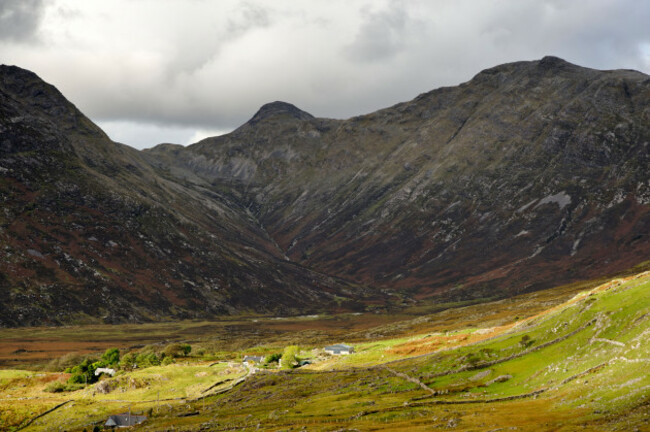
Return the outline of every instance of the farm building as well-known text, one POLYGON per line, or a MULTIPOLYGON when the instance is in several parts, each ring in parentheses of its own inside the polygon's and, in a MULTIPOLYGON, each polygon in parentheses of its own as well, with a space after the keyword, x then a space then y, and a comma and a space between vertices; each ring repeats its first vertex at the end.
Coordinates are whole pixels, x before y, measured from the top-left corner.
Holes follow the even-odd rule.
POLYGON ((264 356, 246 355, 243 359, 243 363, 249 362, 256 363, 263 363, 265 359, 265 357, 264 356))
POLYGON ((128 413, 124 413, 126 414, 111 415, 106 422, 104 426, 113 428, 118 427, 128 427, 136 425, 142 423, 148 418, 145 416, 132 415, 128 413))
POLYGON ((333 345, 324 347, 324 351, 330 354, 337 355, 347 355, 353 353, 354 353, 354 348, 352 346, 345 344, 337 344, 333 345))
POLYGON ((103 373, 107 374, 111 376, 114 376, 116 372, 114 369, 110 368, 97 368, 95 371, 95 376, 98 376, 102 374, 103 373))

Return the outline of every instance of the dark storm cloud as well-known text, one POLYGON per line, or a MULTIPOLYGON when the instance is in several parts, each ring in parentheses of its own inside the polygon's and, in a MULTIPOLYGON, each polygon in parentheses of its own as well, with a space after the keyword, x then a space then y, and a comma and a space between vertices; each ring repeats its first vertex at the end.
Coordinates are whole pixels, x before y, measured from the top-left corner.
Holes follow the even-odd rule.
POLYGON ((5 40, 23 42, 34 41, 44 12, 44 5, 42 0, 0 0, 0 40, 5 40))

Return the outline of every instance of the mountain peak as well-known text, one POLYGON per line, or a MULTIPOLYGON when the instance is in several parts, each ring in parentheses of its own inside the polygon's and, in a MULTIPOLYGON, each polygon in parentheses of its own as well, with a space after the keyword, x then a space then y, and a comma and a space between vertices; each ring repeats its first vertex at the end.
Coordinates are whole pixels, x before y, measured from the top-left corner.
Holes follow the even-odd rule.
POLYGON ((0 76, 11 75, 21 75, 33 77, 36 77, 36 74, 26 69, 24 69, 14 65, 10 65, 0 64, 0 76))
POLYGON ((537 62, 537 68, 544 70, 557 70, 555 71, 563 70, 578 69, 580 67, 565 60, 558 57, 552 56, 546 56, 537 62))
POLYGON ((289 103, 280 101, 277 101, 269 103, 262 106, 248 123, 251 124, 255 124, 263 120, 268 118, 282 115, 286 115, 299 120, 307 120, 315 118, 310 114, 301 110, 295 106, 289 103))
POLYGON ((33 97, 37 91, 41 93, 45 91, 49 93, 54 93, 63 100, 65 98, 56 89, 43 81, 35 73, 17 66, 1 64, 0 67, 0 88, 18 97, 33 97))
POLYGON ((39 113, 47 113, 56 123, 60 124, 66 119, 73 127, 79 127, 77 119, 84 116, 72 103, 71 104, 57 88, 41 79, 36 73, 16 66, 6 65, 0 65, 0 89, 30 107, 29 109, 39 113))

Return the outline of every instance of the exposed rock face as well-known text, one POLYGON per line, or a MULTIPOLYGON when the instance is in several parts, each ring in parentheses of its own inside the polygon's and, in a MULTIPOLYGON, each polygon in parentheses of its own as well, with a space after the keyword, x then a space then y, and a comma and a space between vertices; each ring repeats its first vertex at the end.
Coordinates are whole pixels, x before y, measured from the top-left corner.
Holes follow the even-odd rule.
MULTIPOLYGON (((249 309, 270 312, 334 307, 333 299, 354 308, 353 299, 368 304, 385 304, 387 291, 417 299, 429 298, 440 301, 498 297, 619 270, 646 260, 650 252, 650 77, 635 71, 598 71, 580 67, 551 56, 538 61, 507 64, 483 71, 461 86, 438 89, 387 109, 346 120, 319 119, 283 101, 264 105, 252 119, 229 135, 207 139, 189 147, 163 145, 141 153, 113 143, 59 95, 60 102, 38 108, 38 90, 17 92, 6 68, 2 70, 0 144, 0 165, 4 171, 2 190, 10 191, 0 238, 15 257, 1 268, 0 285, 15 295, 4 306, 14 312, 27 302, 19 292, 34 292, 34 302, 42 306, 37 287, 54 285, 48 293, 68 293, 81 276, 64 269, 65 253, 104 276, 95 289, 108 289, 114 297, 127 298, 123 292, 140 299, 139 307, 128 309, 132 319, 205 315, 249 309), (108 253, 126 244, 139 253, 140 267, 121 266, 117 272, 108 271, 114 258, 108 253), (49 244, 35 244, 28 233, 42 230, 72 237, 85 246, 73 256, 71 243, 53 235, 49 244), (54 244, 61 250, 42 277, 29 267, 55 256, 54 244), (103 220, 92 228, 75 217, 87 211, 103 220), (135 289, 116 280, 135 281, 141 273, 153 273, 135 289), (154 291, 161 302, 146 305, 154 291), (95 247, 104 260, 87 252, 95 247), (40 149, 36 157, 22 148, 40 149), (130 213, 145 214, 148 223, 130 213), (184 303, 169 300, 182 295, 184 303), (17 235, 19 224, 26 234, 17 235), (50 132, 38 135, 46 125, 50 132)), ((25 324, 16 313, 5 324, 25 324)), ((100 315, 81 304, 74 307, 91 315, 100 315)), ((72 320, 71 314, 52 321, 72 320)))
MULTIPOLYGON (((208 139, 182 150, 170 166, 184 166, 211 183, 230 185, 292 261, 369 286, 401 289, 420 297, 435 295, 452 299, 493 296, 546 287, 626 267, 648 258, 649 205, 650 78, 635 71, 597 71, 576 66, 550 56, 540 61, 506 64, 482 72, 469 82, 453 88, 441 88, 385 110, 344 121, 316 119, 266 124, 249 123, 227 136, 208 139)), ((164 148, 151 151, 164 159, 164 148)))
POLYGON ((362 287, 351 290, 349 283, 310 270, 287 260, 253 215, 243 206, 218 190, 180 180, 152 166, 143 153, 111 141, 56 90, 30 72, 14 67, 0 68, 0 242, 0 325, 5 326, 86 322, 99 318, 105 322, 117 322, 202 317, 251 311, 286 314, 335 308, 354 310, 361 306, 356 300, 382 297, 362 287))

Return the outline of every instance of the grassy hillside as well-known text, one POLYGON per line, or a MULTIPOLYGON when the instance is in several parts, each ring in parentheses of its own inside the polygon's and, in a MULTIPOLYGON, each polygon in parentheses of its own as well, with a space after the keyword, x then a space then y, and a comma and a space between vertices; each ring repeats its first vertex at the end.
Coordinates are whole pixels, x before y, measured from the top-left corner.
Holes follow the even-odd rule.
MULTIPOLYGON (((339 357, 325 356, 317 343, 301 345, 301 357, 310 357, 314 364, 287 372, 272 368, 251 373, 237 362, 206 362, 199 355, 178 363, 125 372, 80 390, 64 393, 47 393, 43 390, 54 381, 67 379, 67 374, 7 370, 0 372, 0 429, 36 431, 41 430, 90 430, 111 415, 123 412, 143 413, 150 418, 134 430, 297 430, 429 430, 436 428, 473 431, 494 430, 650 430, 650 376, 646 373, 650 360, 650 272, 614 280, 566 298, 566 287, 555 293, 566 301, 530 309, 531 314, 523 315, 516 305, 533 303, 531 297, 509 300, 513 312, 521 315, 502 320, 490 320, 488 310, 498 314, 509 307, 502 302, 465 308, 461 313, 463 328, 439 328, 442 322, 450 323, 448 312, 363 329, 353 326, 345 336, 349 341, 364 333, 367 341, 355 343, 356 354, 339 357), (408 330, 389 338, 376 335, 399 331, 399 327, 408 330), (63 403, 59 408, 35 420, 36 416, 63 403)), ((219 354, 237 359, 247 352, 275 352, 290 339, 270 337, 264 345, 219 354)), ((551 292, 535 295, 552 297, 551 292)))

